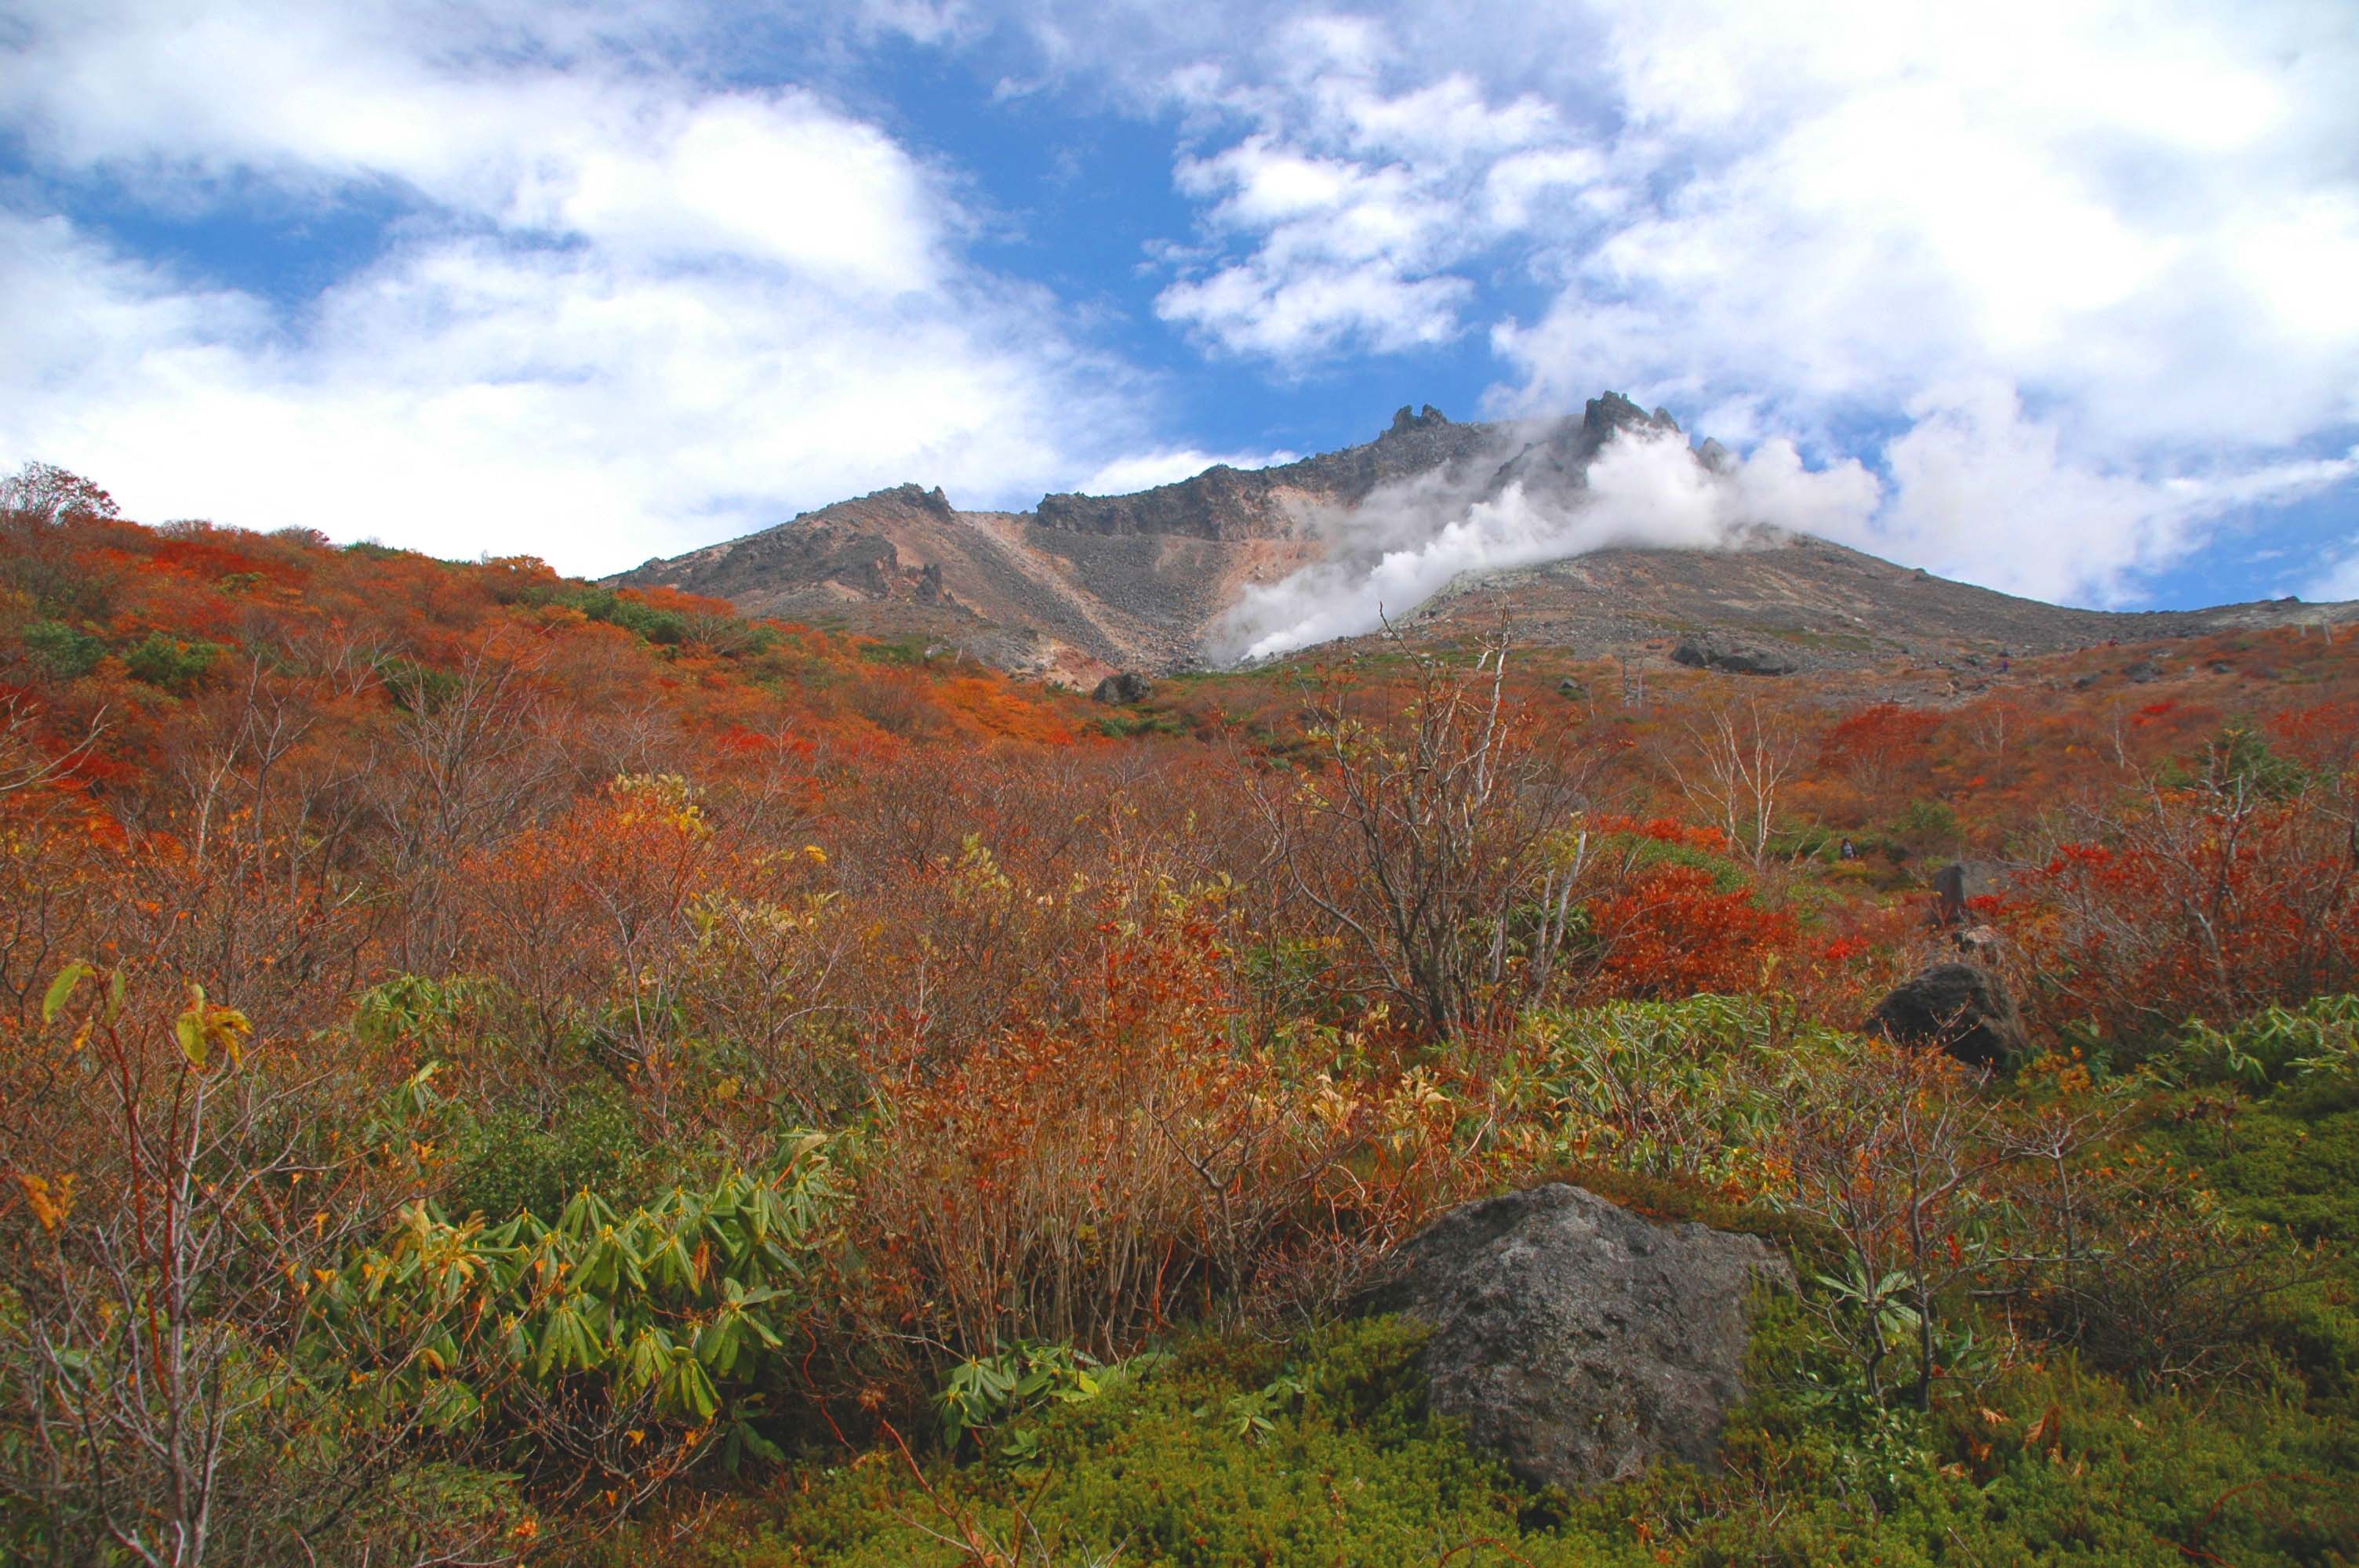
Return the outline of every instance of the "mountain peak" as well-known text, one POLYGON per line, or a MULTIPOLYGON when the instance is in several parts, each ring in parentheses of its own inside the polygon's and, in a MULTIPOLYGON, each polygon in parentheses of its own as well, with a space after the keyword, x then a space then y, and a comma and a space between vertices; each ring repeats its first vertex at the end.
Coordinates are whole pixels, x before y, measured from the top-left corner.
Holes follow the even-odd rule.
POLYGON ((904 484, 824 507, 749 537, 646 566, 613 580, 627 586, 671 586, 733 600, 739 610, 880 634, 942 637, 990 661, 1091 686, 1108 669, 1169 669, 1201 660, 1211 646, 1258 646, 1238 614, 1300 613, 1271 647, 1290 648, 1360 628, 1336 607, 1375 583, 1389 620, 1419 635, 1454 636, 1506 602, 1527 634, 1589 653, 1668 657, 1679 635, 1722 632, 1792 643, 1801 664, 1867 663, 1932 648, 2033 650, 2297 620, 2353 619, 2359 607, 2252 606, 2223 611, 2129 616, 2058 608, 1933 578, 1801 535, 1785 551, 1758 550, 1759 530, 1739 530, 1704 548, 1647 546, 1647 530, 1616 515, 1585 531, 1593 464, 1617 435, 1660 447, 1644 459, 1727 475, 1739 460, 1714 440, 1691 449, 1672 414, 1607 390, 1570 416, 1500 423, 1455 423, 1430 404, 1401 407, 1375 440, 1266 469, 1214 468, 1130 495, 1049 494, 1027 514, 958 512, 940 490, 904 484))
POLYGON ((1429 403, 1422 406, 1421 410, 1413 414, 1409 406, 1404 405, 1395 414, 1386 435, 1399 435, 1419 429, 1448 426, 1452 423, 1444 414, 1429 403))

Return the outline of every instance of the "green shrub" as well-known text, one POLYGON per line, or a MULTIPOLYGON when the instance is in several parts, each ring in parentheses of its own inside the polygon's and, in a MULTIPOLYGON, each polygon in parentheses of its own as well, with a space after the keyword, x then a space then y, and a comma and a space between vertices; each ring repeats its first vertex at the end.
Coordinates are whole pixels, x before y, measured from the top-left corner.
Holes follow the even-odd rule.
POLYGON ((1125 739, 1150 735, 1180 736, 1190 733, 1190 727, 1183 715, 1167 709, 1137 708, 1100 715, 1095 719, 1096 728, 1111 739, 1125 739))
POLYGON ((453 672, 419 664, 414 660, 399 654, 379 654, 372 665, 389 699, 396 707, 420 718, 434 712, 460 688, 460 679, 453 672))
POLYGON ((220 644, 199 640, 184 641, 153 633, 124 654, 125 666, 133 678, 177 695, 184 695, 202 680, 227 649, 220 644))
POLYGON ((328 1357, 367 1365, 384 1400, 422 1411, 429 1426, 467 1427, 484 1420, 517 1432, 516 1456, 567 1465, 561 1447, 571 1443, 615 1476, 651 1473, 717 1451, 734 1466, 745 1457, 782 1457, 756 1425, 792 1363, 789 1343, 814 1303, 808 1286, 836 1198, 822 1136, 808 1133, 783 1142, 771 1170, 733 1172, 713 1184, 674 1187, 646 1204, 629 1207, 584 1188, 547 1223, 527 1211, 497 1225, 450 1218, 428 1202, 409 1206, 379 1246, 362 1253, 328 1281, 317 1305, 318 1339, 328 1357), (669 1436, 646 1437, 659 1421, 669 1436))
POLYGON ((1555 1115, 1553 1159, 1610 1166, 1645 1175, 1735 1181, 1756 1192, 1767 1185, 1763 1166, 1777 1125, 1791 1113, 1807 1081, 1849 1047, 1841 1035, 1797 1021, 1767 998, 1701 995, 1675 1001, 1619 1001, 1561 1014, 1536 1014, 1532 1022, 1546 1044, 1535 1069, 1555 1115))
POLYGON ((2312 998, 2297 1007, 2270 1006, 2223 1031, 2190 1021, 2180 1046, 2164 1064, 2169 1074, 2192 1083, 2240 1082, 2263 1087, 2316 1076, 2359 1076, 2359 995, 2330 995, 2312 998))
POLYGON ((1897 812, 1890 826, 1890 836, 1923 852, 1955 846, 1962 835, 1956 810, 1945 802, 1913 798, 1897 812))
POLYGON ((923 638, 902 638, 864 642, 858 647, 858 656, 866 663, 900 666, 917 666, 926 663, 928 643, 923 638))
POLYGON ((1170 1359, 1084 1402, 1058 1406, 1016 1426, 1016 1436, 966 1469, 937 1467, 928 1477, 931 1499, 900 1465, 862 1465, 819 1473, 815 1486, 743 1560, 763 1566, 809 1563, 903 1568, 977 1561, 955 1542, 965 1533, 1001 1547, 1019 1540, 1058 1563, 1265 1563, 1289 1568, 1430 1564, 1456 1549, 1451 1563, 1508 1562, 1481 1545, 1519 1536, 1516 1512, 1532 1499, 1493 1461, 1474 1454, 1425 1415, 1416 1359, 1422 1334, 1397 1319, 1345 1324, 1322 1333, 1291 1363, 1281 1347, 1199 1338, 1170 1359))
POLYGON ((591 1189, 619 1197, 644 1162, 647 1152, 624 1099, 611 1089, 584 1088, 569 1093, 547 1124, 516 1109, 500 1110, 480 1118, 463 1135, 458 1176, 449 1195, 449 1210, 460 1216, 481 1214, 496 1223, 523 1213, 553 1217, 575 1194, 591 1189))
POLYGON ((30 622, 21 633, 27 651, 47 674, 58 679, 73 679, 88 675, 105 654, 105 645, 99 638, 66 622, 45 620, 30 622))
POLYGON ((1764 1313, 1750 1358, 1754 1397, 1731 1415, 1719 1477, 1666 1465, 1582 1498, 1529 1489, 1425 1411, 1417 1358, 1423 1331, 1402 1319, 1369 1319, 1326 1327, 1294 1348, 1203 1337, 1097 1399, 1026 1418, 975 1465, 930 1465, 921 1485, 900 1460, 808 1467, 770 1526, 731 1532, 711 1562, 842 1568, 948 1568, 995 1549, 1005 1563, 1327 1565, 1333 1564, 1637 1568, 1660 1563, 1909 1565, 2233 1562, 2241 1565, 2347 1563, 2359 1549, 2359 1497, 2341 1483, 2359 1463, 2359 1438, 2347 1424, 2288 1409, 2264 1390, 2143 1398, 2068 1364, 2017 1369, 1927 1414, 1876 1404, 1790 1302, 1764 1313))
POLYGON ((1668 841, 1638 833, 1614 833, 1601 838, 1600 848, 1627 853, 1633 871, 1648 871, 1674 865, 1701 871, 1711 878, 1714 891, 1724 894, 1751 885, 1750 869, 1730 855, 1685 843, 1668 841))
POLYGON ((935 1400, 943 1443, 954 1451, 970 1436, 981 1443, 991 1429, 1049 1402, 1074 1403, 1095 1398, 1102 1391, 1101 1363, 1088 1354, 1067 1346, 1027 1343, 985 1357, 972 1357, 949 1369, 935 1400))
POLYGON ((617 625, 658 646, 676 646, 690 640, 690 620, 678 611, 658 609, 640 598, 601 587, 591 587, 561 597, 560 602, 569 604, 592 620, 617 625))

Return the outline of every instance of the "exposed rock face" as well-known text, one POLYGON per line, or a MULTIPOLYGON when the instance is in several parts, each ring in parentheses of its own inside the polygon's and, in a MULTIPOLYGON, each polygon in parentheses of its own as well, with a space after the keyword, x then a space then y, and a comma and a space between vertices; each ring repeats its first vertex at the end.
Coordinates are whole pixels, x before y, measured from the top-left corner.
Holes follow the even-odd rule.
POLYGON ((1144 701, 1152 694, 1153 685, 1146 676, 1136 672, 1125 671, 1107 676, 1097 685, 1093 693, 1093 699, 1100 703, 1113 706, 1128 705, 1144 701))
POLYGON ((1670 655, 1673 661, 1688 667, 1735 674, 1781 676, 1793 673, 1799 666, 1792 658, 1756 647, 1692 636, 1681 639, 1670 655))
POLYGON ((1671 438, 1680 436, 1679 426, 1665 410, 1651 415, 1620 394, 1609 392, 1587 402, 1579 421, 1564 420, 1544 427, 1503 462, 1484 488, 1485 495, 1496 495, 1512 484, 1521 484, 1529 498, 1560 502, 1587 488, 1588 465, 1617 433, 1671 438))
POLYGON ((1177 535, 1227 542, 1292 537, 1310 509, 1357 504, 1381 483, 1454 468, 1494 447, 1500 438, 1497 427, 1456 424, 1428 404, 1419 415, 1402 407, 1388 428, 1374 441, 1265 470, 1245 470, 1220 464, 1194 477, 1129 495, 1106 497, 1059 492, 1043 497, 1035 514, 1044 527, 1101 536, 1177 535))
POLYGON ((2027 1051, 2027 1044, 2015 1002, 1995 973, 1976 964, 1951 962, 1933 965, 1895 989, 1874 1010, 1864 1027, 1899 1043, 1938 1048, 1973 1066, 1992 1068, 2027 1051))
POLYGON ((1372 1310, 1408 1312, 1435 1326, 1424 1357, 1432 1409, 1466 1420, 1469 1440, 1497 1452, 1525 1481, 1580 1490, 1632 1476, 1658 1456, 1713 1468, 1725 1415, 1743 1396, 1748 1297, 1757 1282, 1792 1289, 1791 1267, 1759 1238, 1719 1232, 1697 1224, 1658 1226, 1581 1188, 1553 1184, 1451 1210, 1428 1227, 1396 1256, 1394 1275, 1367 1299, 1372 1310))
MULTIPOLYGON (((1541 513, 1581 505, 1592 460, 1617 434, 1684 443, 1671 416, 1607 392, 1572 416, 1508 423, 1456 423, 1430 406, 1401 410, 1375 440, 1263 470, 1216 466, 1184 481, 1125 496, 1047 495, 1032 512, 961 511, 940 490, 905 484, 821 508, 753 535, 645 565, 609 580, 625 587, 667 586, 731 600, 740 611, 882 635, 937 637, 989 662, 1088 686, 1111 669, 1174 670, 1201 654, 1227 613, 1249 592, 1328 557, 1347 519, 1375 503, 1386 529, 1440 524, 1514 485, 1541 513)), ((1521 637, 1593 655, 1658 657, 1667 626, 1735 640, 1705 667, 1754 675, 1871 664, 1930 643, 1957 654, 2083 646, 2110 638, 2174 637, 2241 626, 2359 620, 2359 607, 2258 606, 2129 615, 2045 606, 1908 570, 1824 541, 1755 529, 1733 550, 1609 549, 1537 566, 1465 574, 1421 607, 1390 607, 1422 634, 1445 639, 1488 628, 1510 610, 1521 637)), ((1692 450, 1701 469, 1725 471, 1738 460, 1711 441, 1692 450)))

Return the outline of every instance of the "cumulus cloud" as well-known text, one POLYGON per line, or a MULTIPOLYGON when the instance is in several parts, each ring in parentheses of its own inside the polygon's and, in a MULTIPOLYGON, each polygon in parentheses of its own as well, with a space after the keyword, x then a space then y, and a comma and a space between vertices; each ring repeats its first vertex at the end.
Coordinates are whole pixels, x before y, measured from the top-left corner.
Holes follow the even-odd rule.
POLYGON ((1222 659, 1266 657, 1376 629, 1386 619, 1402 617, 1463 574, 1533 565, 1618 546, 1716 550, 1741 547, 1767 527, 1833 535, 1857 531, 1877 506, 1878 482, 1855 461, 1810 470, 1788 443, 1773 443, 1718 469, 1705 467, 1676 432, 1639 435, 1625 430, 1610 439, 1587 470, 1587 488, 1569 497, 1535 497, 1517 482, 1491 496, 1469 497, 1448 474, 1429 474, 1379 490, 1355 509, 1313 522, 1324 537, 1326 557, 1275 583, 1251 588, 1214 636, 1212 653, 1222 659))
POLYGON ((2359 476, 2359 456, 2253 466, 2221 475, 2183 475, 2160 481, 2074 465, 2061 455, 2061 435, 2054 424, 2027 417, 2010 386, 1986 381, 1930 391, 1909 403, 1910 429, 1884 447, 1884 457, 1896 486, 1892 505, 1851 539, 1995 588, 2038 598, 2083 597, 2115 604, 2133 596, 2136 574, 2179 559, 2201 541, 2208 524, 2234 509, 2293 501, 2359 476))
POLYGON ((291 342, 267 310, 245 295, 190 291, 168 276, 113 257, 59 222, 0 221, 0 289, 45 309, 13 312, 0 337, 18 387, 55 387, 55 395, 12 398, 0 423, 0 449, 49 455, 105 479, 135 516, 204 515, 251 526, 316 525, 345 537, 374 535, 449 556, 534 549, 569 570, 606 570, 771 523, 798 497, 822 503, 898 476, 940 479, 971 497, 1031 496, 1072 460, 1054 444, 1067 412, 1055 365, 1024 344, 995 345, 950 303, 876 319, 813 310, 808 284, 759 272, 680 276, 639 270, 607 254, 450 239, 403 251, 326 293, 291 342))
POLYGON ((1290 463, 1301 455, 1285 449, 1214 455, 1193 448, 1175 449, 1165 448, 1116 458, 1101 467, 1076 487, 1081 493, 1094 495, 1121 495, 1186 480, 1216 466, 1250 470, 1290 463))
POLYGON ((2327 563, 2305 586, 2304 598, 2323 600, 2359 600, 2359 547, 2354 547, 2327 563))
POLYGON ((1115 5, 1095 25, 1061 0, 1018 0, 1017 12, 1063 38, 1062 70, 1095 63, 1140 100, 1189 114, 1179 185, 1204 205, 1205 246, 1183 257, 1161 308, 1223 351, 1266 359, 1291 375, 1368 351, 1411 351, 1482 330, 1505 367, 1493 412, 1552 412, 1611 386, 1696 412, 1702 427, 1741 440, 1784 435, 1817 455, 1850 454, 1882 465, 1889 509, 1855 541, 2000 587, 2086 600, 2134 598, 2140 578, 2202 546, 2225 512, 2299 495, 2359 421, 2359 189, 2348 156, 2359 140, 2359 36, 2332 6, 2001 1, 1984 8, 1832 0, 1805 16, 1742 0, 1393 11, 1264 25, 1237 50, 1238 16, 1213 5, 1190 21, 1115 5))
POLYGON ((1586 168, 1573 153, 1531 150, 1557 135, 1554 110, 1529 95, 1495 102, 1463 73, 1392 92, 1384 80, 1394 46, 1374 24, 1316 16, 1278 28, 1284 74, 1277 82, 1242 81, 1217 69, 1175 73, 1169 90, 1190 111, 1256 127, 1230 146, 1179 159, 1174 182, 1203 202, 1213 243, 1158 296, 1157 312, 1225 352, 1257 355, 1289 366, 1338 351, 1396 352, 1457 338, 1474 286, 1449 270, 1493 243, 1542 194, 1582 180, 1586 168), (1492 202, 1470 211, 1468 190, 1488 181, 1492 202))
POLYGON ((1036 114, 1120 113, 1172 131, 1171 182, 1196 222, 1149 253, 1153 314, 1234 374, 1353 375, 1375 355, 1494 354, 1493 416, 1552 413, 1614 385, 1751 450, 1747 476, 1868 463, 1883 500, 1831 514, 1849 543, 2017 592, 2121 602, 2247 511, 2354 481, 2345 450, 2359 435, 2358 38, 2337 7, 2297 0, 1922 3, 1825 0, 1807 16, 1744 0, 1332 7, 1252 0, 892 0, 756 9, 734 0, 365 0, 300 7, 244 0, 32 0, 11 14, 0 129, 28 171, 3 193, 0 463, 37 455, 92 470, 147 514, 334 524, 455 550, 490 540, 603 568, 902 477, 941 482, 968 503, 1020 503, 1045 488, 1118 488, 1212 456, 1150 427, 1142 379, 1081 350, 1055 297, 978 264, 970 174, 913 153, 888 106, 832 76, 885 34, 988 68, 1036 114), (61 187, 153 217, 391 215, 365 255, 306 298, 262 298, 44 214, 61 187), (792 85, 768 81, 745 41, 800 30, 792 85))
POLYGON ((782 514, 905 478, 942 483, 971 503, 1022 503, 1147 436, 1125 374, 1074 347, 1045 293, 966 263, 954 183, 872 124, 803 87, 717 88, 663 60, 659 16, 407 7, 186 7, 120 1, 47 9, 34 20, 0 91, 0 114, 52 178, 114 186, 162 210, 312 211, 373 200, 398 212, 375 254, 293 306, 190 278, 58 217, 0 216, 0 286, 13 304, 0 326, 0 460, 41 457, 101 476, 136 514, 379 535, 448 555, 531 549, 570 570, 602 571, 777 521, 782 514))

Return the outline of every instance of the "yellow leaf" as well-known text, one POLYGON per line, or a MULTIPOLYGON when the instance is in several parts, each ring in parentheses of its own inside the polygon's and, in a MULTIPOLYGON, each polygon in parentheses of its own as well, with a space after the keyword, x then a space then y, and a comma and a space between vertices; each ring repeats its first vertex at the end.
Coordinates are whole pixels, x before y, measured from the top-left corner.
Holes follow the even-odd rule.
POLYGON ((175 1022, 175 1033, 184 1056, 193 1067, 202 1070, 207 1065, 208 1050, 201 1008, 200 1004, 179 1015, 175 1022))
POLYGON ((70 1001, 73 992, 82 979, 96 972, 92 965, 78 962, 69 965, 55 977, 44 995, 42 1005, 42 1018, 45 1024, 53 1022, 58 1014, 70 1001))

